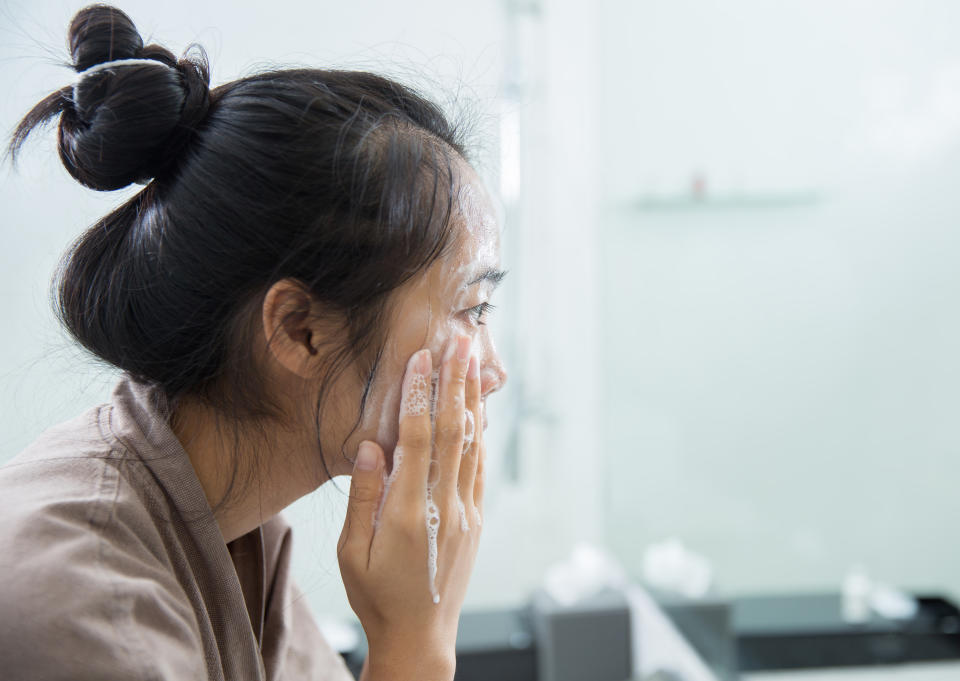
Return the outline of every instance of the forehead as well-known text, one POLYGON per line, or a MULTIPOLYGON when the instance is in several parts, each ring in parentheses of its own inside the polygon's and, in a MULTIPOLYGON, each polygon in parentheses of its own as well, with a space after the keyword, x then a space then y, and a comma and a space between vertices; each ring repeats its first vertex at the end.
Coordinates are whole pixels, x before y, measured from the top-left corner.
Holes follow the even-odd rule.
POLYGON ((460 184, 454 204, 457 212, 453 219, 457 246, 452 256, 459 265, 468 267, 472 265, 478 270, 499 266, 499 226, 492 200, 482 182, 473 170, 468 167, 460 184))
POLYGON ((465 302, 464 297, 475 298, 474 293, 482 293, 489 284, 468 285, 486 270, 500 268, 500 240, 499 225, 493 203, 483 183, 473 170, 463 163, 453 202, 451 220, 452 240, 448 252, 432 263, 414 288, 420 291, 415 297, 425 300, 428 306, 455 306, 465 302))

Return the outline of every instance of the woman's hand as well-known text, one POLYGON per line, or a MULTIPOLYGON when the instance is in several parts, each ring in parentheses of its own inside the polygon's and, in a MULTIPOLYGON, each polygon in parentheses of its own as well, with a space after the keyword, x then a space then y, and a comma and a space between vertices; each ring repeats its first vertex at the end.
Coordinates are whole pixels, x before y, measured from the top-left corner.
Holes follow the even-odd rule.
POLYGON ((338 545, 339 563, 348 598, 366 633, 370 649, 364 677, 376 681, 382 678, 399 681, 407 677, 428 681, 453 677, 458 619, 478 548, 482 513, 484 453, 479 371, 476 357, 470 357, 470 337, 452 338, 440 370, 434 432, 431 428, 431 355, 424 349, 410 357, 403 381, 398 442, 389 479, 384 476, 384 457, 380 446, 368 441, 361 442, 355 466, 345 524, 338 545), (435 580, 431 580, 432 552, 435 545, 435 580), (430 541, 428 522, 435 528, 436 543, 430 541))

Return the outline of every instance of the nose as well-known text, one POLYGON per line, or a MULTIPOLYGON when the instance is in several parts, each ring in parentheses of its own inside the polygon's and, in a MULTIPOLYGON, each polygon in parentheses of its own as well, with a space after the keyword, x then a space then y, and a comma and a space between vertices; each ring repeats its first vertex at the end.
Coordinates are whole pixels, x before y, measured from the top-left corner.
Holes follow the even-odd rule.
POLYGON ((498 355, 494 355, 493 359, 482 366, 480 375, 481 381, 481 397, 485 398, 490 394, 502 388, 506 381, 508 376, 507 372, 503 364, 498 355))

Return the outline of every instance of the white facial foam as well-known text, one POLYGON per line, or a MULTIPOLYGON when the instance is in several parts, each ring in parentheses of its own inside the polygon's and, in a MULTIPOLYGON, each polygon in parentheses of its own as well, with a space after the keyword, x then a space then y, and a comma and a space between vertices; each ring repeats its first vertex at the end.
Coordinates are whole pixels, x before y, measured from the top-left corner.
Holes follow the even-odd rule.
POLYGON ((422 415, 429 408, 431 411, 431 419, 433 418, 433 414, 435 402, 435 397, 428 397, 428 389, 426 377, 416 374, 412 378, 408 393, 404 397, 401 406, 401 410, 402 414, 414 416, 422 415))
POLYGON ((462 532, 466 532, 470 529, 468 521, 467 521, 465 505, 461 497, 458 488, 457 495, 457 500, 460 519, 460 524, 462 532))
POLYGON ((464 452, 465 452, 469 445, 473 444, 476 429, 474 416, 472 411, 468 409, 464 409, 465 421, 465 426, 463 438, 464 452))
POLYGON ((426 500, 426 524, 428 543, 428 572, 430 588, 434 603, 439 603, 439 594, 436 587, 436 578, 438 563, 438 534, 440 522, 440 517, 439 510, 433 499, 432 487, 428 485, 426 500))

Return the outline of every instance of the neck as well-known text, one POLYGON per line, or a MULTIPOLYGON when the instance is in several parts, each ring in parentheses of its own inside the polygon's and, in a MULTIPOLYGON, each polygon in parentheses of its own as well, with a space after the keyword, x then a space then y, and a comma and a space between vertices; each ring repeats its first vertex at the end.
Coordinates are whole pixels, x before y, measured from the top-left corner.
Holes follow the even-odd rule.
POLYGON ((286 429, 275 423, 236 424, 210 406, 194 401, 182 401, 171 418, 171 428, 186 451, 226 543, 252 531, 297 499, 317 488, 326 479, 321 465, 319 471, 307 470, 310 461, 319 461, 315 446, 311 447, 301 431, 286 429))

